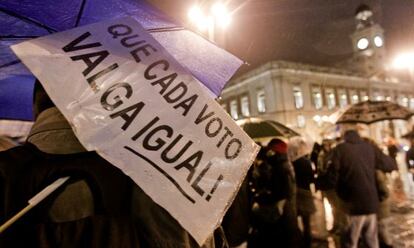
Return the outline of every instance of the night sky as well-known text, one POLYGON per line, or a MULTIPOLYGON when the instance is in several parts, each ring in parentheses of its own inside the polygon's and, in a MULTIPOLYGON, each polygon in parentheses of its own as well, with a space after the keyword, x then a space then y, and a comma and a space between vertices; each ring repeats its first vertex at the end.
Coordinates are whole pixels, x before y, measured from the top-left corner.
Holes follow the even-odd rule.
MULTIPOLYGON (((409 50, 414 51, 414 0, 285 0, 232 0, 230 4, 232 9, 239 7, 234 14, 232 23, 226 32, 226 49, 250 64, 249 68, 245 67, 242 71, 250 70, 270 60, 285 60, 320 65, 329 65, 349 57, 352 52, 350 35, 355 29, 355 11, 362 3, 370 6, 374 13, 374 20, 385 29, 385 44, 390 62, 399 53, 409 50)), ((185 0, 163 1, 152 0, 151 2, 172 16, 182 21, 187 21, 186 14, 190 5, 197 1, 185 0)))

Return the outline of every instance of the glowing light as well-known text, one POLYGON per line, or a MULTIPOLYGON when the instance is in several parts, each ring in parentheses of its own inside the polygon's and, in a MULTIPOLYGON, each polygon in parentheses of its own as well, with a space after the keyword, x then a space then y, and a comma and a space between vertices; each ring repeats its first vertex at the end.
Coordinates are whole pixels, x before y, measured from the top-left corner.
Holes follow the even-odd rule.
POLYGON ((317 115, 315 115, 314 117, 313 115, 313 120, 316 122, 320 122, 321 120, 321 116, 317 115))
POLYGON ((409 68, 413 68, 414 66, 414 52, 412 53, 406 53, 402 54, 395 59, 393 65, 395 68, 400 69, 409 68))
POLYGON ((357 45, 358 49, 363 50, 367 48, 369 44, 369 42, 367 38, 362 38, 358 40, 357 45))
POLYGON ((403 150, 407 152, 410 148, 408 145, 404 145, 403 148, 403 150))
POLYGON ((378 47, 382 47, 383 45, 383 39, 379 36, 375 36, 374 39, 374 44, 378 47))
POLYGON ((202 31, 204 31, 206 30, 214 23, 213 18, 204 16, 200 17, 196 22, 197 28, 202 31))
POLYGON ((226 28, 231 24, 231 20, 232 20, 230 15, 225 15, 223 16, 217 17, 217 22, 221 28, 226 28))
POLYGON ((204 16, 204 15, 200 7, 196 5, 192 6, 188 12, 188 17, 190 20, 190 21, 194 22, 198 22, 199 18, 204 16))
POLYGON ((212 5, 211 10, 212 13, 216 20, 216 24, 222 28, 224 28, 228 27, 231 22, 231 16, 227 10, 226 6, 222 3, 216 3, 212 5))
POLYGON ((208 14, 204 12, 208 12, 202 9, 199 5, 195 5, 190 8, 188 12, 188 18, 199 30, 204 31, 209 30, 214 32, 215 27, 225 28, 229 26, 232 20, 231 15, 227 10, 226 5, 222 3, 216 2, 218 3, 213 4, 210 9, 208 14))
POLYGON ((325 215, 326 227, 328 231, 333 229, 334 219, 332 208, 332 207, 327 199, 328 198, 323 198, 323 202, 325 213, 325 215))
POLYGON ((222 16, 227 14, 227 11, 226 6, 222 3, 218 2, 218 3, 213 4, 211 8, 211 12, 212 12, 214 16, 219 17, 217 16, 222 16))

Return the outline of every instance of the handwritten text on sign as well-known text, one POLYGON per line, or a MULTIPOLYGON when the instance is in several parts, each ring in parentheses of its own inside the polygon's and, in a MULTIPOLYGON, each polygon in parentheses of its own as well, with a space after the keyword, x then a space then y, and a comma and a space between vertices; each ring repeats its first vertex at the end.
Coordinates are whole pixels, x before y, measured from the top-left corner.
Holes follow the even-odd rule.
POLYGON ((207 90, 169 55, 161 46, 132 19, 126 18, 86 26, 40 38, 14 46, 13 50, 40 80, 52 99, 72 125, 79 139, 88 150, 94 150, 129 176, 156 202, 170 212, 183 227, 187 229, 200 244, 210 235, 219 222, 231 202, 257 151, 257 147, 210 96, 207 90))

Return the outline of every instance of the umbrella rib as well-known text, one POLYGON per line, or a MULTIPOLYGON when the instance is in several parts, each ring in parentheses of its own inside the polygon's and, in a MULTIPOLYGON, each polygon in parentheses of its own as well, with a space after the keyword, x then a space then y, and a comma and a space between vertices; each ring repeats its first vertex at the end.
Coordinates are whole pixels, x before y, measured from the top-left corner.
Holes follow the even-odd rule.
POLYGON ((42 28, 46 29, 49 33, 50 33, 58 31, 48 26, 30 18, 20 15, 11 11, 0 7, 0 11, 8 15, 15 17, 19 19, 21 19, 34 24, 42 28))
POLYGON ((0 69, 6 67, 16 64, 20 63, 22 61, 18 60, 13 60, 15 61, 12 61, 8 63, 1 65, 0 64, 0 69))
POLYGON ((77 16, 75 26, 76 27, 78 26, 81 18, 83 14, 84 9, 86 2, 86 0, 82 0, 82 2, 77 16))
POLYGON ((169 27, 165 28, 165 27, 163 28, 155 28, 147 29, 148 32, 153 33, 161 32, 174 31, 178 31, 185 30, 185 28, 181 27, 169 27))
POLYGON ((27 39, 36 38, 40 36, 25 36, 9 35, 0 35, 0 38, 4 38, 9 39, 7 38, 14 39, 27 39))

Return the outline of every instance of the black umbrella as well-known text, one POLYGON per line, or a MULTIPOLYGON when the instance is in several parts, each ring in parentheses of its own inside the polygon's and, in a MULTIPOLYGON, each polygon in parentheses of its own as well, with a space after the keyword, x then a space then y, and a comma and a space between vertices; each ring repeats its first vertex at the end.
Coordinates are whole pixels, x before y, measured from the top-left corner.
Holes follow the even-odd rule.
POLYGON ((374 101, 368 100, 350 106, 339 118, 336 122, 336 124, 345 123, 358 123, 369 124, 377 122, 384 120, 392 120, 399 119, 408 120, 414 113, 407 108, 395 103, 388 101, 374 101))
POLYGON ((237 122, 240 127, 253 139, 263 138, 278 137, 290 138, 296 136, 300 136, 300 134, 293 130, 278 122, 271 120, 267 120, 255 118, 248 118, 250 119, 238 120, 237 122))

